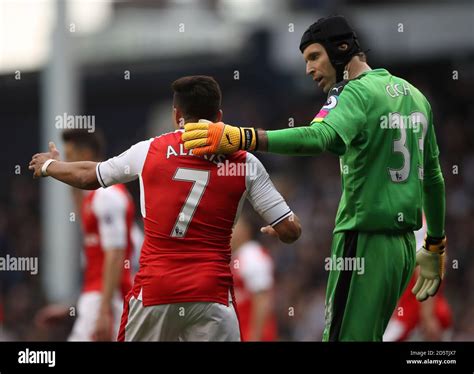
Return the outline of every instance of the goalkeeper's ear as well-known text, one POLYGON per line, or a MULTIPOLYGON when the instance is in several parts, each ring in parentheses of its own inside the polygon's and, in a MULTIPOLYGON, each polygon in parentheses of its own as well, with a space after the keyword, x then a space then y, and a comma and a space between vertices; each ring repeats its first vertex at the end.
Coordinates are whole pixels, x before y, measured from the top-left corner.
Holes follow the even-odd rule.
POLYGON ((301 225, 298 217, 293 213, 289 217, 285 218, 285 219, 274 226, 273 228, 277 233, 280 240, 285 243, 292 243, 300 237, 301 233, 301 225))

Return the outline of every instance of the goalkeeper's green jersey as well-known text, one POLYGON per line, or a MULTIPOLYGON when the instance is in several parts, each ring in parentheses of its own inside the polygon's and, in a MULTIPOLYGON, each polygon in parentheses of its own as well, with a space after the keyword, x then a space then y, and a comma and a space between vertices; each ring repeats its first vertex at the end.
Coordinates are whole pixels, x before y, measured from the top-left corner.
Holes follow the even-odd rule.
POLYGON ((342 195, 337 214, 335 232, 346 230, 371 231, 411 231, 420 228, 422 223, 423 185, 423 167, 432 164, 428 160, 437 159, 439 153, 433 128, 431 108, 427 100, 421 92, 408 82, 392 75, 386 69, 376 69, 364 73, 353 80, 340 82, 330 90, 327 102, 310 124, 325 123, 334 129, 345 144, 345 149, 339 151, 342 182, 342 195))

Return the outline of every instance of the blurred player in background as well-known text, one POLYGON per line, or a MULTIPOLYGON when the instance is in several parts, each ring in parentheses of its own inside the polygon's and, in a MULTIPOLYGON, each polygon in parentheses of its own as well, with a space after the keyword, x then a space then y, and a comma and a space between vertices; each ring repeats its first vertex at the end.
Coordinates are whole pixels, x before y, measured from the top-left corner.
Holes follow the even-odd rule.
MULTIPOLYGON (((434 297, 420 303, 410 290, 415 286, 419 271, 415 270, 407 288, 403 294, 390 320, 383 337, 383 341, 399 341, 414 340, 437 341, 445 341, 450 340, 452 321, 452 314, 451 309, 444 295, 444 285, 443 283, 434 297)), ((415 233, 417 248, 421 248, 426 234, 426 223, 424 219, 422 228, 415 233)))
POLYGON ((4 296, 0 295, 0 341, 2 341, 4 340, 3 333, 4 315, 3 306, 3 297, 4 296))
POLYGON ((234 228, 231 243, 233 253, 232 268, 237 306, 242 336, 242 341, 273 341, 277 339, 277 327, 274 308, 273 288, 274 284, 273 261, 267 250, 259 242, 255 241, 251 224, 246 216, 242 214, 234 228))
POLYGON ((36 177, 49 175, 65 183, 83 189, 94 189, 139 179, 141 190, 141 210, 144 221, 145 237, 140 259, 140 268, 125 304, 118 340, 137 341, 187 341, 191 340, 240 341, 239 323, 233 304, 233 284, 230 266, 231 255, 230 242, 233 227, 245 199, 249 199, 254 208, 269 225, 261 230, 277 237, 284 242, 292 242, 300 236, 301 228, 298 220, 272 183, 264 167, 256 157, 244 151, 233 154, 208 157, 197 157, 183 147, 180 128, 184 123, 202 119, 221 121, 221 90, 213 78, 204 76, 182 77, 173 83, 173 123, 177 130, 136 144, 125 152, 104 162, 60 162, 54 144, 50 142, 50 152, 34 155, 29 167, 36 177))
POLYGON ((308 126, 271 131, 222 124, 186 123, 183 137, 186 149, 193 149, 194 154, 232 153, 241 150, 255 150, 288 155, 315 155, 327 150, 340 156, 342 187, 342 195, 337 214, 330 257, 351 264, 342 271, 336 266, 331 266, 326 293, 326 327, 323 334, 324 341, 382 341, 383 334, 398 300, 408 284, 416 263, 420 266, 420 274, 413 290, 418 300, 423 301, 437 292, 444 274, 445 254, 445 185, 438 158, 439 153, 434 130, 431 107, 424 95, 410 83, 391 74, 385 69, 370 69, 356 35, 343 16, 333 16, 318 20, 306 30, 301 39, 300 50, 306 63, 306 72, 328 95, 327 102, 308 126), (426 214, 428 233, 423 249, 416 252, 414 232, 422 226, 422 206, 426 214), (363 268, 354 269, 353 265, 357 260, 364 264, 363 268))
MULTIPOLYGON (((74 188, 74 199, 80 208, 84 246, 85 265, 82 292, 77 303, 77 317, 68 341, 106 341, 115 340, 119 329, 124 297, 130 290, 132 281, 130 272, 133 243, 132 236, 132 229, 134 225, 135 207, 132 199, 124 185, 117 184, 108 189, 101 189, 85 192, 74 188)), ((65 130, 62 135, 66 161, 71 162, 87 160, 102 160, 104 153, 104 141, 101 132, 90 133, 80 129, 65 130)), ((49 324, 69 314, 69 307, 51 304, 38 313, 37 322, 41 325, 49 324)))

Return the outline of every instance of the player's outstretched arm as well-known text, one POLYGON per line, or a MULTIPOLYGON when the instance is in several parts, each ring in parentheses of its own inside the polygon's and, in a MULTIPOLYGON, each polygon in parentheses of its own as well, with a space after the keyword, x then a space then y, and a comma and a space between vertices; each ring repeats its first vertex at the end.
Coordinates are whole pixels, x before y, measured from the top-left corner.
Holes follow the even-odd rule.
POLYGON ((49 152, 35 154, 29 164, 29 170, 33 171, 33 177, 36 178, 50 176, 62 182, 77 188, 90 190, 99 188, 100 185, 97 179, 96 170, 97 163, 89 161, 73 162, 61 162, 59 152, 53 142, 49 142, 49 152))
POLYGON ((189 123, 185 125, 185 131, 182 136, 185 148, 193 150, 193 154, 200 155, 215 153, 232 153, 239 150, 258 151, 290 155, 314 155, 322 152, 330 147, 336 148, 345 145, 334 129, 320 122, 314 125, 278 130, 268 131, 247 127, 237 127, 218 122, 220 123, 189 123))

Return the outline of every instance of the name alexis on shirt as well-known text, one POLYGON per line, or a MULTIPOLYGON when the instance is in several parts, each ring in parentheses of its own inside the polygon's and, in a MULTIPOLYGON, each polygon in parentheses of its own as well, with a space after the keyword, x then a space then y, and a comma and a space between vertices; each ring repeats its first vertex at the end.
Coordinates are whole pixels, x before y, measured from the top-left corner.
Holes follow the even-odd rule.
MULTIPOLYGON (((168 145, 166 158, 168 159, 172 156, 194 156, 192 152, 192 150, 187 150, 182 143, 180 144, 179 145, 179 150, 176 150, 172 145, 168 145)), ((214 154, 210 155, 204 155, 203 158, 217 165, 218 165, 224 162, 226 158, 226 154, 214 154)))

